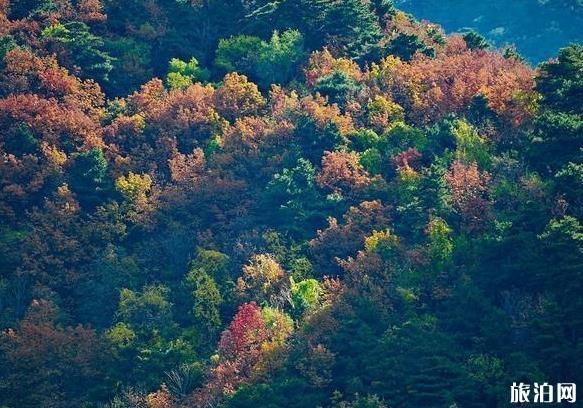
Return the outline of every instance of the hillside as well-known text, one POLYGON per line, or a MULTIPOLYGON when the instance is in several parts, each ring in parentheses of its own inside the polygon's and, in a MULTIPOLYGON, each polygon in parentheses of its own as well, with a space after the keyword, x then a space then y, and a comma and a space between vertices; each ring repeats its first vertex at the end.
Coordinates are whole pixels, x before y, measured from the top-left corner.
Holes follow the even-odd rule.
POLYGON ((575 44, 558 50, 555 58, 534 68, 512 49, 493 49, 480 34, 448 35, 436 24, 417 20, 386 0, 196 0, 0 0, 0 408, 486 408, 510 406, 512 384, 579 383, 583 380, 583 46, 575 44))
POLYGON ((495 0, 479 2, 463 0, 397 0, 396 4, 404 10, 411 13, 420 19, 426 19, 442 25, 447 32, 462 32, 473 29, 485 36, 489 42, 498 47, 513 45, 531 63, 535 65, 554 56, 559 48, 567 46, 571 43, 579 43, 583 41, 583 4, 576 0, 495 0))

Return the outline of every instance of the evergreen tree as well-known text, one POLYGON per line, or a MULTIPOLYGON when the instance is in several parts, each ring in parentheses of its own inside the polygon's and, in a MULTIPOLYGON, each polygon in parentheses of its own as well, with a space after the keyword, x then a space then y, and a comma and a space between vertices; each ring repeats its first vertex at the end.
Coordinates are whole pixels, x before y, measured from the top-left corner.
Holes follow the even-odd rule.
POLYGON ((77 194, 79 202, 83 205, 94 206, 104 201, 112 191, 113 188, 111 180, 107 177, 108 173, 108 164, 102 150, 98 148, 94 148, 89 151, 73 155, 73 159, 69 171, 69 184, 73 192, 77 194))
POLYGON ((67 66, 73 71, 77 71, 76 67, 81 70, 81 75, 86 78, 94 78, 101 81, 107 81, 109 73, 113 68, 113 59, 104 49, 104 42, 102 38, 91 33, 88 26, 84 23, 80 22, 71 22, 63 24, 57 24, 46 28, 42 34, 44 38, 52 42, 65 48, 66 53, 59 53, 63 64, 67 66))

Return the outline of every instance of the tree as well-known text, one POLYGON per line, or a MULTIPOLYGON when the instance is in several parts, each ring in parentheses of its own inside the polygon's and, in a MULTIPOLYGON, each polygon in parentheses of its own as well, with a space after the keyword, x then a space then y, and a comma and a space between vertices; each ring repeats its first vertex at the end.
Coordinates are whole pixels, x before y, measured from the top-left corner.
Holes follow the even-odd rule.
MULTIPOLYGON (((356 394, 354 401, 335 401, 334 408, 387 408, 387 404, 375 395, 359 396, 361 395, 356 394)), ((336 396, 338 396, 340 399, 342 394, 336 396)))
POLYGON ((108 177, 108 164, 102 150, 98 148, 94 148, 89 151, 73 155, 69 171, 69 183, 73 192, 77 194, 82 205, 94 206, 104 201, 107 196, 111 191, 112 185, 111 181, 108 177))
MULTIPOLYGON (((267 334, 264 320, 260 309, 254 302, 242 304, 237 313, 230 324, 221 337, 219 348, 220 356, 226 359, 241 359, 241 362, 248 363, 254 363, 259 355, 261 343, 267 340, 267 334)), ((246 369, 248 370, 252 367, 247 366, 246 369)), ((249 370, 246 374, 250 374, 249 370)))
POLYGON ((262 346, 269 338, 267 327, 260 308, 253 302, 241 305, 237 313, 226 330, 222 333, 218 348, 219 364, 213 368, 210 380, 205 387, 195 393, 194 400, 198 403, 221 400, 225 394, 233 393, 241 384, 248 383, 253 377, 255 367, 260 361, 262 354, 262 346))
POLYGON ((216 108, 219 113, 228 120, 232 122, 241 117, 256 115, 262 110, 265 104, 265 100, 254 83, 248 81, 246 76, 235 73, 225 75, 222 85, 215 93, 216 103, 216 108))
POLYGON ((383 336, 378 345, 378 349, 367 353, 367 358, 370 376, 374 385, 368 390, 385 399, 389 405, 412 404, 419 405, 448 406, 457 402, 467 390, 462 389, 468 384, 463 380, 463 373, 459 359, 460 358, 447 335, 437 331, 432 331, 431 326, 436 323, 428 317, 425 321, 416 319, 395 330, 391 330, 383 336), (374 358, 379 354, 391 356, 385 359, 374 358), (404 368, 397 374, 396 367, 404 368))
POLYGON ((463 38, 469 50, 481 50, 490 48, 490 45, 484 37, 480 34, 475 31, 470 31, 463 35, 463 38))
POLYGON ((536 286, 546 292, 552 294, 546 309, 546 316, 542 315, 538 323, 540 330, 538 340, 545 364, 554 377, 560 378, 566 375, 580 378, 582 374, 581 370, 576 364, 572 364, 574 356, 581 356, 580 351, 577 346, 583 329, 583 321, 580 317, 580 313, 583 308, 583 302, 577 297, 573 295, 582 288, 583 282, 578 273, 583 264, 583 227, 578 219, 569 216, 558 219, 552 219, 539 237, 541 245, 541 261, 545 265, 540 265, 534 278, 536 286), (546 271, 553 271, 550 275, 546 271))
POLYGON ((116 180, 116 188, 126 199, 132 202, 139 203, 145 201, 147 194, 152 189, 152 178, 148 175, 138 175, 130 172, 127 177, 122 176, 116 180))
POLYGON ((400 33, 391 41, 386 51, 389 55, 393 55, 404 61, 410 61, 418 52, 429 56, 434 56, 434 50, 427 47, 423 41, 415 34, 410 34, 400 33))
POLYGON ((323 14, 323 22, 317 20, 318 13, 309 19, 316 17, 315 21, 311 22, 314 29, 320 24, 324 23, 324 35, 328 37, 328 41, 336 48, 345 53, 349 56, 358 60, 365 61, 372 58, 378 54, 378 43, 381 37, 381 33, 379 23, 369 4, 360 0, 337 1, 333 0, 325 0, 315 2, 323 14))
POLYGON ((534 130, 531 135, 530 158, 536 168, 543 172, 555 173, 570 162, 577 163, 579 159, 579 150, 582 145, 583 113, 579 101, 583 92, 583 83, 581 79, 583 71, 583 47, 575 45, 561 50, 557 61, 552 61, 542 65, 537 80, 536 88, 542 95, 541 105, 544 111, 536 118, 534 130))
POLYGON ((430 255, 437 271, 441 271, 451 259, 454 248, 454 244, 451 237, 452 231, 444 219, 435 218, 430 221, 427 227, 427 232, 430 255))
POLYGON ((245 35, 240 35, 225 39, 220 40, 216 51, 215 66, 226 73, 235 72, 247 75, 255 75, 259 61, 261 53, 266 45, 264 41, 257 37, 245 35))
POLYGON ((445 179, 449 185, 452 197, 452 203, 454 208, 458 213, 461 219, 463 229, 467 231, 478 231, 483 227, 489 216, 488 186, 490 179, 489 173, 480 172, 476 164, 466 165, 460 162, 454 162, 449 173, 445 175, 445 179))
POLYGON ((343 217, 343 224, 334 218, 329 218, 329 226, 322 230, 318 230, 317 237, 309 242, 316 270, 326 276, 333 276, 342 273, 337 261, 354 255, 363 248, 366 236, 370 235, 374 229, 381 229, 389 227, 389 208, 379 200, 362 202, 358 205, 350 208, 343 217))
POLYGON ((151 335, 153 331, 161 330, 166 331, 170 329, 171 319, 171 311, 172 305, 168 299, 169 291, 167 287, 160 285, 150 285, 143 288, 142 292, 138 292, 125 288, 120 290, 117 314, 118 320, 131 326, 142 335, 147 336, 151 335))
POLYGON ((24 1, 19 1, 14 4, 11 4, 9 17, 12 19, 18 19, 25 18, 30 15, 36 12, 41 11, 45 8, 50 8, 50 1, 46 0, 40 1, 22 0, 24 1))
POLYGON ((302 115, 295 124, 294 135, 296 142, 302 153, 302 157, 310 161, 312 165, 320 164, 325 151, 333 151, 339 148, 345 141, 337 125, 332 121, 327 121, 322 126, 316 119, 309 115, 302 115))
MULTIPOLYGON (((319 48, 326 44, 330 44, 339 52, 363 61, 374 56, 376 52, 378 43, 381 37, 381 24, 384 24, 391 11, 390 5, 385 1, 365 2, 358 0, 341 1, 335 0, 289 0, 281 2, 265 2, 261 5, 256 6, 249 16, 258 19, 272 18, 279 26, 287 28, 293 27, 306 34, 307 44, 311 50, 319 48)), ((267 23, 273 26, 274 22, 267 23)))
POLYGON ((285 271, 271 255, 260 254, 253 256, 248 265, 243 266, 243 276, 238 279, 237 284, 237 289, 245 298, 254 300, 262 304, 266 304, 276 306, 280 306, 283 302, 283 292, 287 283, 285 271))
POLYGON ((268 43, 257 37, 241 35, 221 40, 217 49, 215 63, 218 68, 226 72, 237 72, 247 75, 258 82, 262 89, 267 89, 274 84, 286 84, 297 74, 298 68, 305 58, 304 41, 302 34, 296 30, 287 30, 282 33, 274 31, 268 43))
POLYGON ((115 185, 116 190, 122 195, 126 202, 121 206, 128 220, 135 223, 144 222, 150 214, 154 208, 149 197, 152 187, 152 179, 148 174, 140 175, 130 172, 127 177, 122 175, 116 180, 115 185))
POLYGON ((546 63, 541 66, 539 77, 537 79, 537 89, 543 96, 543 105, 553 109, 562 111, 566 113, 583 114, 583 109, 581 106, 580 101, 583 94, 583 46, 579 45, 573 45, 560 50, 558 60, 546 63))
POLYGON ((184 89, 196 82, 204 82, 208 80, 210 76, 210 71, 200 68, 197 59, 193 57, 187 63, 181 60, 176 58, 171 59, 169 63, 169 67, 166 81, 170 89, 184 89))
POLYGON ((20 123, 11 130, 4 141, 4 149, 8 152, 12 153, 18 156, 22 156, 26 154, 32 154, 37 150, 39 142, 30 128, 24 123, 20 123))
POLYGON ((269 42, 264 44, 260 52, 256 70, 259 82, 264 89, 274 84, 278 84, 282 85, 286 84, 295 77, 299 70, 299 66, 303 63, 306 57, 306 53, 304 47, 304 37, 298 30, 286 30, 280 34, 276 30, 273 34, 269 42))
POLYGON ((112 347, 112 355, 116 356, 115 367, 115 372, 122 373, 125 378, 129 378, 129 384, 138 382, 151 389, 160 385, 164 377, 164 373, 170 371, 180 364, 193 362, 195 357, 195 345, 191 338, 188 342, 185 337, 177 336, 177 325, 173 318, 173 306, 170 289, 162 284, 155 285, 151 284, 143 287, 141 291, 123 288, 119 291, 119 300, 118 307, 115 317, 116 322, 107 333, 107 337, 112 347))
POLYGON ((291 305, 293 310, 293 315, 300 318, 304 312, 317 306, 323 291, 319 282, 314 279, 306 279, 296 283, 292 277, 290 292, 291 305))
POLYGON ((565 165, 570 162, 576 163, 579 157, 583 139, 583 115, 575 114, 571 114, 559 111, 547 110, 539 115, 535 120, 535 125, 531 137, 532 144, 529 147, 529 158, 535 168, 544 174, 554 174, 559 171, 565 165))
POLYGON ((62 51, 57 48, 62 63, 73 71, 80 70, 81 75, 87 78, 93 78, 102 81, 107 81, 109 72, 114 68, 112 64, 113 60, 111 56, 103 50, 104 46, 103 39, 91 33, 88 26, 84 23, 80 22, 68 22, 70 23, 52 25, 48 27, 43 31, 42 36, 56 45, 64 48, 62 51))
POLYGON ((122 97, 139 89, 141 85, 149 81, 154 75, 154 68, 152 65, 152 59, 153 49, 152 45, 138 38, 128 37, 109 37, 105 39, 105 44, 108 54, 113 58, 112 63, 113 67, 108 76, 108 81, 101 84, 108 95, 122 97))
POLYGON ((367 103, 367 119, 372 128, 377 132, 381 133, 386 129, 398 122, 404 122, 404 111, 401 106, 380 95, 376 95, 367 103))
POLYGON ((275 173, 267 186, 266 197, 266 211, 276 211, 274 223, 280 228, 287 226, 292 233, 302 234, 307 233, 312 225, 318 225, 325 221, 322 212, 322 197, 317 187, 315 168, 307 159, 299 159, 296 166, 292 168, 285 168, 279 173, 275 173))
POLYGON ((226 254, 213 250, 199 248, 196 257, 191 264, 191 270, 202 270, 216 281, 227 284, 230 277, 230 258, 226 254))
POLYGON ((381 64, 371 71, 372 76, 378 78, 381 88, 390 93, 395 101, 409 112, 408 119, 425 123, 442 118, 448 114, 466 110, 474 98, 480 94, 487 98, 489 108, 507 120, 516 125, 533 116, 536 111, 537 94, 533 90, 533 71, 523 63, 515 59, 507 59, 495 52, 485 50, 469 51, 462 38, 451 37, 446 45, 447 52, 438 53, 435 57, 421 56, 406 63, 389 55, 381 64), (481 73, 476 77, 475 72, 481 73))
POLYGON ((9 35, 4 35, 6 36, 0 36, 0 61, 3 61, 6 54, 17 46, 17 45, 13 37, 9 35))
POLYGON ((488 148, 487 140, 478 134, 477 130, 464 120, 455 120, 451 127, 451 133, 455 139, 456 145, 456 150, 455 154, 457 160, 468 164, 475 162, 481 169, 486 169, 490 166, 491 158, 488 148))
POLYGON ((326 391, 313 386, 306 379, 296 376, 282 376, 268 382, 242 386, 237 391, 226 403, 228 408, 243 408, 251 406, 259 406, 264 405, 276 408, 302 408, 312 406, 322 406, 328 402, 328 396, 326 391))
POLYGON ((342 109, 346 109, 348 102, 352 100, 358 92, 360 88, 356 81, 351 78, 345 73, 341 71, 336 71, 330 75, 320 78, 316 83, 314 90, 327 97, 330 103, 338 104, 342 109))
POLYGON ((212 276, 208 274, 206 269, 199 260, 193 263, 189 272, 186 277, 187 284, 191 287, 193 300, 192 314, 195 320, 195 325, 203 331, 207 341, 213 338, 213 336, 221 326, 220 306, 223 299, 212 276))
POLYGON ((583 196, 583 165, 583 159, 577 163, 570 162, 560 171, 556 174, 557 184, 557 188, 564 196, 566 201, 570 207, 573 215, 580 219, 583 218, 583 204, 582 200, 583 196))
POLYGON ((357 153, 331 152, 326 152, 322 160, 322 168, 317 177, 318 184, 323 188, 339 193, 349 194, 363 189, 371 183, 371 179, 360 163, 357 153))
POLYGON ((0 360, 3 364, 0 372, 3 378, 0 389, 6 397, 2 402, 12 404, 61 408, 78 405, 91 398, 93 393, 99 393, 99 379, 104 377, 104 348, 94 330, 83 326, 63 326, 59 320, 59 311, 51 301, 34 299, 25 317, 18 326, 0 333, 0 360), (58 382, 54 381, 55 375, 64 380, 58 382))
POLYGON ((321 51, 316 51, 311 54, 305 69, 305 74, 308 85, 315 86, 318 80, 326 76, 332 75, 337 71, 345 74, 353 80, 360 82, 363 78, 363 73, 357 63, 350 59, 345 57, 335 57, 328 48, 325 48, 321 51))

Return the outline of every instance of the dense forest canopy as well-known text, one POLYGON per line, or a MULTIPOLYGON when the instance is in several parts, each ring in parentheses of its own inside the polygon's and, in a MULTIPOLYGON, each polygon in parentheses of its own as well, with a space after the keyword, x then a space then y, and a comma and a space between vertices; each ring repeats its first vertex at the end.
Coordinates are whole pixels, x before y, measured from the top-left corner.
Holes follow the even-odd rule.
POLYGON ((508 407, 512 382, 582 383, 583 377, 583 46, 574 44, 557 51, 556 57, 533 68, 512 48, 494 49, 478 32, 447 36, 440 26, 402 12, 389 0, 125 0, 0 0, 0 408, 166 408, 209 407, 329 408, 508 407))
POLYGON ((442 25, 447 32, 463 32, 474 30, 481 33, 493 44, 499 47, 513 44, 530 63, 537 64, 556 55, 557 49, 567 46, 571 43, 583 43, 583 2, 578 0, 491 0, 478 2, 466 0, 395 0, 397 6, 421 19, 426 19, 442 25))

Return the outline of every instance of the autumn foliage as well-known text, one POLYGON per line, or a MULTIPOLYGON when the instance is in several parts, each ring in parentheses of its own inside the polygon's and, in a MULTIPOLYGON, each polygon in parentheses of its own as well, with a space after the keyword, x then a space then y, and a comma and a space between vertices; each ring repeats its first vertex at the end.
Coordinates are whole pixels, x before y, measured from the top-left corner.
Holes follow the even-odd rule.
POLYGON ((417 21, 385 0, 192 1, 0 0, 0 407, 281 408, 492 407, 507 403, 507 381, 581 381, 582 247, 582 46, 573 45, 561 51, 558 58, 534 69, 513 53, 492 48, 475 33, 449 36, 435 24, 417 21))

